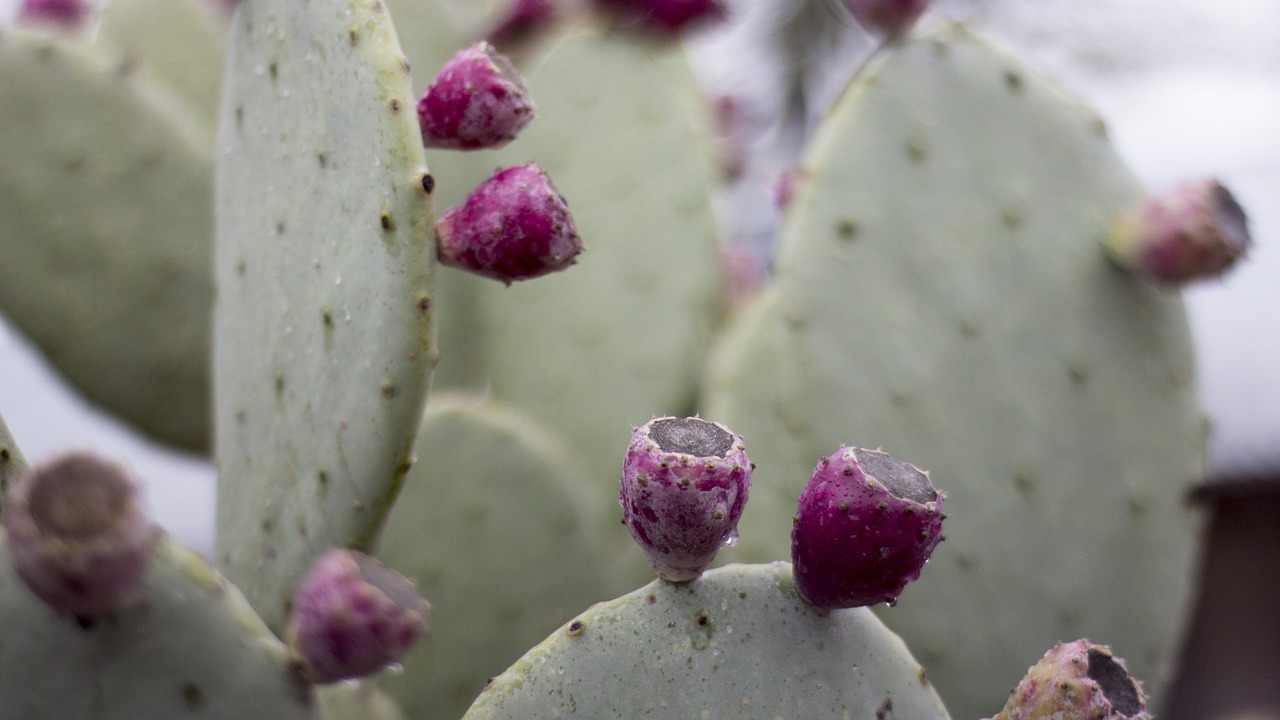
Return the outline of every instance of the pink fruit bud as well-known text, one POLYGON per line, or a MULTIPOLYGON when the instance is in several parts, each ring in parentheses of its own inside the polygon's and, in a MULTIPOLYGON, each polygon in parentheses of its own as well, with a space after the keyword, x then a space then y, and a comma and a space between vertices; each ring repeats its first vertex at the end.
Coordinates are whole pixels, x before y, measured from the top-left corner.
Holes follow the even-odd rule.
POLYGON ((858 448, 842 448, 830 456, 820 459, 812 476, 800 495, 792 533, 792 560, 797 587, 803 597, 818 609, 826 610, 870 605, 882 602, 894 603, 906 584, 918 578, 924 564, 942 537, 940 533, 944 516, 940 511, 943 496, 935 489, 927 474, 911 464, 896 460, 886 453, 858 448))
POLYGON ((505 53, 510 53, 509 48, 521 46, 544 34, 561 19, 562 13, 552 0, 509 0, 505 10, 486 36, 487 41, 505 53))
POLYGON ((1006 705, 992 720, 1149 720, 1145 697, 1139 683, 1130 676, 1122 660, 1113 656, 1109 648, 1082 640, 1059 644, 1047 652, 1039 662, 1030 668, 1026 676, 1011 693, 1006 705))
POLYGON ((1245 255, 1251 244, 1247 217, 1230 192, 1216 180, 1199 180, 1182 184, 1165 195, 1150 198, 1114 225, 1107 239, 1107 249, 1118 264, 1138 274, 1162 283, 1175 284, 1221 275, 1245 255))
POLYGON ((57 26, 67 30, 74 30, 81 27, 90 14, 91 5, 84 0, 24 0, 19 9, 17 20, 20 24, 45 24, 57 26))
POLYGON ((87 453, 74 453, 27 471, 10 490, 4 525, 15 572, 35 595, 57 612, 82 618, 109 614, 128 607, 141 590, 155 540, 160 532, 149 518, 139 489, 122 469, 87 453))
POLYGON ((681 33, 707 23, 722 19, 727 15, 721 0, 592 0, 595 10, 608 19, 614 27, 621 30, 663 38, 672 38, 681 33))
POLYGON ((620 486, 620 503, 624 511, 623 520, 661 578, 676 582, 695 579, 710 565, 721 546, 736 540, 736 526, 748 497, 753 467, 744 450, 742 439, 720 424, 693 418, 658 417, 634 431, 623 465, 620 486))
POLYGON ((497 148, 509 143, 534 117, 534 106, 520 74, 505 56, 501 55, 488 43, 483 41, 459 52, 447 62, 420 99, 417 108, 423 141, 427 147, 462 150, 497 148))
POLYGON ((565 201, 538 167, 532 163, 500 170, 474 190, 462 205, 448 209, 437 223, 438 241, 438 257, 441 263, 508 283, 537 277, 568 268, 583 248, 565 201))
POLYGON ((321 684, 368 675, 400 660, 427 628, 431 609, 407 579, 369 556, 354 550, 334 549, 323 555, 295 593, 286 630, 285 639, 294 655, 299 659, 313 682, 321 684))
POLYGON ((869 32, 889 38, 900 38, 912 28, 928 6, 930 0, 844 0, 845 5, 858 23, 869 32))

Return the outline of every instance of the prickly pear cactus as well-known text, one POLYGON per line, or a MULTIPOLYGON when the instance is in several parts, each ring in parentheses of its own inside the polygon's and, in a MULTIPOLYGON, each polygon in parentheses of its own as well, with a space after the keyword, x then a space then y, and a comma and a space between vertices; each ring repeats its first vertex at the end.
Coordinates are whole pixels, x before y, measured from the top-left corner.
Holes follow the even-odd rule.
POLYGON ((621 592, 604 538, 611 534, 625 536, 615 517, 602 514, 607 487, 589 480, 583 469, 553 437, 518 413, 494 401, 466 396, 433 396, 419 438, 419 453, 432 460, 414 467, 382 534, 378 555, 383 562, 405 574, 432 603, 435 619, 431 638, 411 651, 402 662, 403 674, 388 674, 383 681, 410 717, 459 718, 490 677, 497 674, 581 608, 621 592))
POLYGON ((957 716, 979 717, 1038 652, 1064 637, 1102 637, 1132 661, 1136 676, 1159 679, 1187 598, 1197 521, 1182 499, 1201 469, 1202 422, 1194 394, 1190 338, 1180 299, 1115 270, 1099 247, 1109 222, 1140 196, 1140 187, 1109 145, 1099 118, 962 28, 949 27, 889 52, 852 83, 813 139, 783 231, 774 285, 749 308, 725 341, 711 369, 704 411, 746 436, 759 468, 735 557, 759 560, 783 557, 796 499, 816 457, 848 441, 884 449, 935 471, 934 480, 947 492, 947 541, 885 619, 913 647, 957 716))
POLYGON ((0 134, 0 310, 44 351, 49 360, 90 399, 160 440, 192 450, 208 447, 208 325, 203 321, 213 300, 210 267, 212 167, 208 138, 195 129, 200 124, 178 99, 124 67, 106 63, 86 47, 20 31, 0 30, 0 127, 31 129, 0 134))
POLYGON ((928 679, 900 639, 865 608, 819 613, 798 597, 789 563, 731 567, 715 569, 688 583, 656 581, 616 600, 596 605, 571 620, 491 682, 464 718, 468 719, 552 717, 574 714, 584 717, 849 718, 913 718, 921 720, 950 717, 928 679))
POLYGON ((319 7, 257 0, 241 5, 233 23, 218 145, 214 386, 219 471, 217 560, 273 628, 279 629, 296 583, 322 549, 334 546, 365 547, 372 542, 409 468, 434 355, 432 344, 432 224, 421 141, 414 116, 408 69, 381 1, 357 0, 319 7))
POLYGON ((369 681, 348 681, 316 687, 315 693, 322 720, 404 720, 404 716, 393 700, 369 681))
POLYGON ((13 574, 4 540, 0 537, 0 698, 0 720, 47 720, 84 717, 99 720, 133 720, 137 718, 315 719, 310 687, 301 681, 290 666, 286 649, 256 616, 240 594, 202 558, 166 536, 156 543, 139 606, 86 623, 52 613, 13 574))
POLYGON ((472 186, 458 177, 485 178, 494 167, 536 161, 566 199, 585 248, 573 267, 555 277, 505 287, 442 270, 441 371, 448 383, 476 389, 490 385, 494 395, 552 427, 585 454, 590 472, 602 482, 613 483, 633 425, 655 416, 689 414, 709 339, 719 320, 724 298, 710 207, 713 174, 696 119, 700 117, 696 87, 686 59, 679 52, 593 32, 573 31, 556 43, 527 78, 538 115, 516 140, 498 152, 440 160, 441 195, 461 197, 472 186))

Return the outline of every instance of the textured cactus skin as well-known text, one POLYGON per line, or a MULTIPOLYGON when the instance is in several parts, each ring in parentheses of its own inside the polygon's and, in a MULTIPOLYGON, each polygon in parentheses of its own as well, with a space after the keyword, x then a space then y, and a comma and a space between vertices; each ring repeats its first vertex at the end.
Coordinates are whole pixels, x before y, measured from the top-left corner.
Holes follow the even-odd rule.
POLYGON ((24 457, 12 437, 2 416, 0 416, 0 514, 4 511, 9 487, 25 470, 27 466, 24 457))
POLYGON ((289 664, 285 648, 253 613, 241 595, 200 557, 166 536, 156 544, 144 589, 144 604, 84 627, 72 619, 54 615, 28 591, 12 573, 5 544, 0 540, 0 698, 0 720, 125 720, 191 717, 233 720, 310 720, 316 717, 309 687, 297 680, 289 664))
POLYGON ((177 99, 143 78, 98 60, 89 48, 18 31, 0 31, 0 127, 16 128, 38 127, 40 131, 0 133, 0 286, 0 308, 88 398, 160 440, 191 450, 208 447, 208 324, 205 318, 212 303, 210 268, 212 168, 208 138, 195 129, 201 124, 177 99))
POLYGON ((217 560, 271 627, 279 631, 292 589, 323 547, 368 547, 409 469, 434 355, 432 344, 432 218, 422 182, 426 171, 407 70, 384 6, 375 0, 355 0, 321 8, 257 0, 242 5, 234 17, 218 145, 215 272, 219 288, 214 320, 215 421, 219 470, 217 560))
POLYGON ((723 291, 710 204, 713 174, 698 127, 694 79, 683 55, 588 32, 570 32, 558 41, 527 77, 539 116, 511 145, 479 159, 431 156, 441 184, 439 202, 453 206, 497 165, 506 166, 536 160, 565 198, 586 249, 572 268, 555 277, 505 288, 441 269, 441 386, 490 389, 494 395, 553 428, 584 455, 593 478, 615 478, 632 426, 653 416, 689 414, 709 341, 723 308, 723 291), (566 372, 565 358, 573 358, 573 370, 566 372))
POLYGON ((626 534, 614 515, 603 514, 608 487, 590 480, 582 468, 548 432, 501 403, 467 396, 445 395, 432 398, 421 431, 418 450, 424 460, 411 471, 381 538, 378 558, 411 579, 434 607, 433 635, 405 656, 402 675, 384 675, 383 684, 400 702, 408 717, 459 718, 486 682, 583 607, 624 591, 607 548, 621 546, 626 534))
POLYGON ((1061 637, 1104 637, 1141 677, 1157 680, 1183 611, 1199 520, 1182 500, 1202 468, 1202 422, 1194 394, 1190 340, 1180 300, 1127 277, 1112 267, 1099 246, 1110 219, 1141 195, 1136 182, 1106 142, 1099 119, 963 29, 952 27, 889 52, 849 88, 812 143, 781 240, 775 285, 745 311, 712 363, 704 412, 742 432, 759 467, 734 557, 759 560, 783 557, 795 499, 816 457, 843 441, 873 446, 947 474, 947 543, 885 620, 909 642, 957 716, 978 717, 1037 654, 1061 637))
POLYGON ((552 717, 574 714, 584 717, 848 718, 897 717, 925 720, 950 717, 922 670, 899 639, 868 610, 862 608, 819 614, 797 596, 787 562, 768 565, 732 566, 712 570, 688 584, 657 581, 613 601, 597 604, 565 625, 496 678, 479 697, 465 719, 552 717))

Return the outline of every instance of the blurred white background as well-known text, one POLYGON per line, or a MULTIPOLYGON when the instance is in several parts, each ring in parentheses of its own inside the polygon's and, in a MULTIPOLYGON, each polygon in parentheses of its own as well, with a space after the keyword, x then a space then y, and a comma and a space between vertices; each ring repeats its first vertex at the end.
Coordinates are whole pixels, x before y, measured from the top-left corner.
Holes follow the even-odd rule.
MULTIPOLYGON (((1198 348, 1203 399, 1214 423, 1209 454, 1214 474, 1238 474, 1280 466, 1280 253, 1280 4, 1272 0, 941 0, 938 13, 982 27, 1070 91, 1096 106, 1108 123, 1112 140, 1153 192, 1184 179, 1203 176, 1220 177, 1249 213, 1256 246, 1250 260, 1224 280, 1194 286, 1186 292, 1198 348)), ((30 462, 39 462, 68 449, 93 449, 121 460, 142 480, 159 521, 187 544, 205 553, 211 552, 213 534, 214 472, 206 461, 164 451, 86 405, 57 377, 22 337, 0 320, 0 412, 30 462)), ((13 16, 16 0, 0 0, 0 25, 13 16)), ((736 62, 732 44, 723 45, 721 73, 736 62)))

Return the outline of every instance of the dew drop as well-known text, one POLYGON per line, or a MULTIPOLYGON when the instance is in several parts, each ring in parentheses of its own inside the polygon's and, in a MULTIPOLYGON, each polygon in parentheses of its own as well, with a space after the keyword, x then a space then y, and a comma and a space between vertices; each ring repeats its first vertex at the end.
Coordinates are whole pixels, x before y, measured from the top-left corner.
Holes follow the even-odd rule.
POLYGON ((739 533, 735 528, 728 536, 724 541, 724 545, 728 547, 737 547, 739 540, 739 533))

